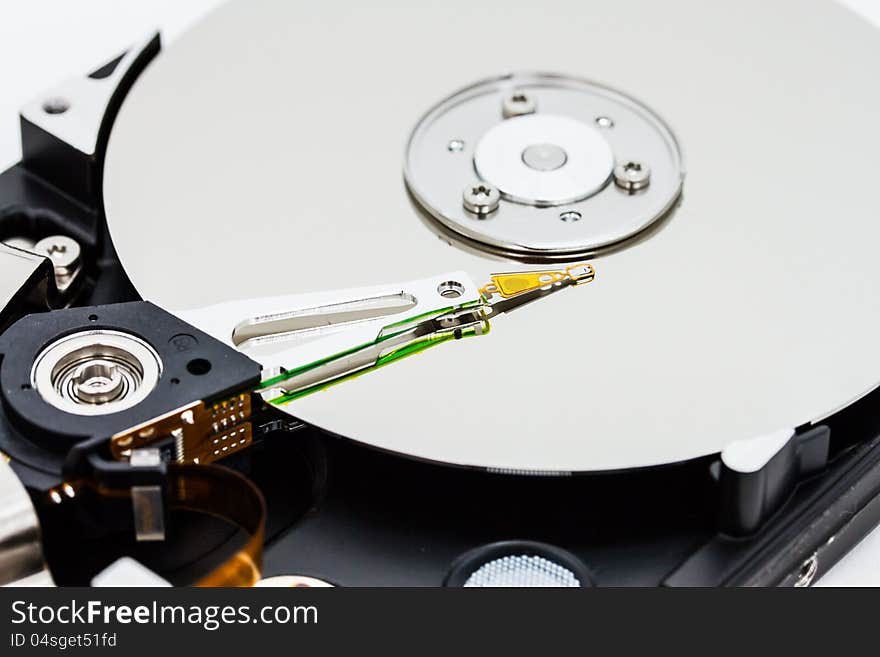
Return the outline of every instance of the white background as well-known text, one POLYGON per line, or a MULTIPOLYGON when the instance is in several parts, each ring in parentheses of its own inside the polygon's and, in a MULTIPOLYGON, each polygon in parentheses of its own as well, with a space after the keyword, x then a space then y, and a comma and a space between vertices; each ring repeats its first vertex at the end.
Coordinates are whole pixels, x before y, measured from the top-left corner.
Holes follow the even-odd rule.
MULTIPOLYGON (((91 71, 155 29, 161 29, 164 43, 169 43, 203 14, 220 4, 219 0, 147 0, 136 2, 112 0, 0 0, 0 166, 4 169, 18 161, 20 155, 18 108, 58 81, 91 71)), ((877 529, 821 580, 820 585, 854 586, 864 585, 880 586, 880 529, 877 529)), ((840 0, 844 4, 880 26, 880 0, 840 0)), ((865 80, 865 84, 880 84, 878 80, 865 80)))

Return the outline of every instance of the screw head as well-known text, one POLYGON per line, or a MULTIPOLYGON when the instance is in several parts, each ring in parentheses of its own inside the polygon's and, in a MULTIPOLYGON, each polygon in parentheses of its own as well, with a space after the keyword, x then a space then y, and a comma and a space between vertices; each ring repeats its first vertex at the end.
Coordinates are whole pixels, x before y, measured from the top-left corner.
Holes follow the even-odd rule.
POLYGON ((502 104, 502 114, 504 118, 510 118, 535 113, 537 110, 537 101, 533 94, 520 90, 516 90, 504 97, 502 104))
POLYGON ((609 129, 614 127, 614 121, 610 117, 604 116, 600 116, 595 119, 596 124, 600 127, 605 129, 609 129))
POLYGON ((578 221, 582 218, 582 214, 575 210, 570 210, 564 211, 559 215, 560 220, 567 223, 572 223, 578 221))
POLYGON ((496 187, 484 182, 476 182, 465 187, 463 191, 462 197, 464 208, 469 211, 480 216, 488 215, 498 209, 500 201, 500 193, 496 187))
POLYGON ((120 396, 124 390, 125 382, 117 364, 103 359, 95 359, 78 366, 71 378, 72 391, 77 400, 89 404, 102 404, 112 401, 120 396))
POLYGON ((615 168, 613 173, 616 184, 621 188, 631 193, 646 188, 650 183, 651 170, 649 166, 645 163, 633 160, 620 162, 615 168))
POLYGON ((80 262, 81 254, 80 245, 73 239, 63 235, 53 235, 40 240, 34 245, 33 249, 37 254, 48 256, 54 265, 56 276, 68 276, 73 274, 80 262))
POLYGON ((447 147, 447 151, 455 153, 460 152, 464 150, 466 144, 463 140, 459 139, 453 139, 448 142, 447 147))

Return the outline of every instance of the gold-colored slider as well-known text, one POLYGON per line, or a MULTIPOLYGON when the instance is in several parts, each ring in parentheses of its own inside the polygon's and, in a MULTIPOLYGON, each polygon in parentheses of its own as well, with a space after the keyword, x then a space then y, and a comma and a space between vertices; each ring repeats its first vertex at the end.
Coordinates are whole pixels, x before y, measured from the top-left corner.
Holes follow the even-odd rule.
POLYGON ((569 266, 564 271, 550 270, 519 272, 492 274, 490 282, 479 290, 486 300, 497 294, 504 298, 511 298, 529 292, 565 282, 569 284, 578 285, 592 281, 595 276, 595 269, 588 262, 569 266))

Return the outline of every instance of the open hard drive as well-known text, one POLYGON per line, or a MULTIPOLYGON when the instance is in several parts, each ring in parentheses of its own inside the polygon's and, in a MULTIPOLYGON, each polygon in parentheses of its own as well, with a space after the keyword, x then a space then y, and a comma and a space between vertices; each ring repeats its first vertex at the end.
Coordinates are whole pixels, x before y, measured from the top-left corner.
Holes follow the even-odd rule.
POLYGON ((362 4, 334 0, 315 4, 231 1, 165 48, 154 34, 84 77, 63 82, 21 109, 22 161, 0 175, 0 579, 3 583, 402 586, 809 585, 880 522, 880 314, 876 278, 880 201, 877 191, 880 32, 834 2, 604 2, 577 0, 362 4))

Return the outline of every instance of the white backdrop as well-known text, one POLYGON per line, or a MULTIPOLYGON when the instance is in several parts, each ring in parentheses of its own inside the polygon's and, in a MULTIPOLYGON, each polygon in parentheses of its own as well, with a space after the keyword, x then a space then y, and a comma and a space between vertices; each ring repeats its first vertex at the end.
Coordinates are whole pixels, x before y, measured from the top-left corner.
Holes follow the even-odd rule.
MULTIPOLYGON (((59 80, 89 72, 153 30, 160 29, 165 43, 170 42, 193 22, 219 4, 221 0, 143 0, 139 2, 109 0, 0 0, 0 138, 0 166, 4 169, 20 159, 18 108, 59 80)), ((880 529, 877 529, 820 581, 819 586, 880 586, 880 529)), ((880 26, 880 0, 839 0, 845 5, 880 26)), ((865 84, 880 84, 877 80, 866 80, 865 84)))

